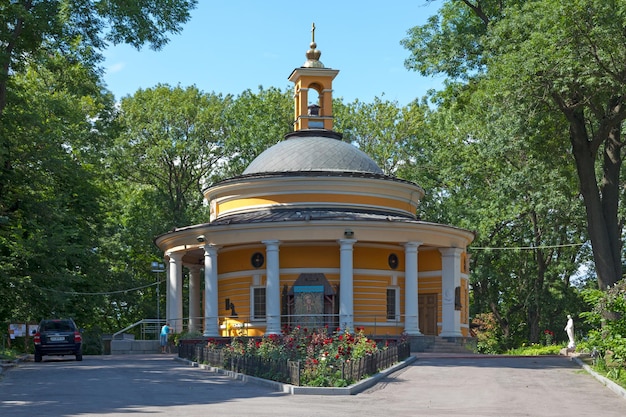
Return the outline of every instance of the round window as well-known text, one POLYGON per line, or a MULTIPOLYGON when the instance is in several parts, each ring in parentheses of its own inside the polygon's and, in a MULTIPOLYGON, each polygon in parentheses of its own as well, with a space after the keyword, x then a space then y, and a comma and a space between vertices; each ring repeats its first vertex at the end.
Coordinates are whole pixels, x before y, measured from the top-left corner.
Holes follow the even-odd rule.
POLYGON ((264 258, 263 254, 259 252, 255 252, 252 256, 251 258, 251 262, 252 266, 256 268, 260 268, 264 263, 264 258))
POLYGON ((393 253, 389 255, 388 260, 389 267, 392 269, 396 269, 398 266, 399 261, 397 255, 393 253))

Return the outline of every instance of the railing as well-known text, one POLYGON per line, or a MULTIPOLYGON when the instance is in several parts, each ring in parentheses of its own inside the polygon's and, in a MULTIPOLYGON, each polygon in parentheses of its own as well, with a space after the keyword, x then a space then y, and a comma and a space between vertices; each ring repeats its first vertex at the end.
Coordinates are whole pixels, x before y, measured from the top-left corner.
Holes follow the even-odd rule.
POLYGON ((162 325, 167 321, 163 319, 142 319, 113 334, 112 338, 117 339, 121 335, 139 327, 139 335, 141 340, 150 340, 157 339, 162 325))
MULTIPOLYGON (((226 337, 243 336, 257 336, 264 332, 267 324, 267 318, 256 319, 250 316, 239 315, 235 316, 226 315, 208 318, 202 317, 191 318, 187 317, 183 318, 169 319, 172 329, 178 329, 177 333, 193 332, 203 332, 205 320, 215 320, 218 324, 219 334, 226 337), (190 329, 192 321, 196 324, 196 329, 190 329)), ((398 316, 394 319, 388 319, 384 314, 376 315, 358 314, 355 321, 355 315, 349 317, 353 329, 360 328, 367 328, 366 334, 374 335, 399 334, 404 330, 405 316, 398 316)), ((280 329, 293 328, 297 326, 312 328, 324 328, 335 329, 339 327, 344 328, 344 323, 340 323, 341 316, 337 314, 293 314, 280 316, 280 329)))
MULTIPOLYGON (((211 318, 195 317, 173 318, 169 320, 172 333, 203 333, 205 320, 215 320, 218 324, 219 336, 228 337, 247 337, 258 336, 264 333, 267 323, 266 319, 255 319, 250 316, 235 316, 225 315, 211 318)), ((393 335, 399 335, 404 330, 405 316, 397 316, 394 320, 387 319, 386 315, 378 315, 356 314, 357 320, 353 321, 353 330, 359 328, 366 328, 366 334, 374 336, 393 335)), ((300 315, 282 315, 280 319, 281 329, 299 326, 313 328, 327 326, 330 330, 342 327, 339 314, 304 314, 300 315)), ((143 340, 158 339, 160 328, 167 321, 164 319, 143 319, 113 334, 114 339, 120 335, 132 331, 135 337, 143 340)), ((349 320, 354 320, 355 316, 351 316, 349 320)))
MULTIPOLYGON (((179 357, 212 366, 244 374, 291 384, 297 386, 301 385, 301 378, 304 367, 303 361, 293 361, 285 359, 269 359, 248 355, 234 355, 226 349, 209 347, 204 344, 180 344, 178 352, 179 357)), ((341 379, 348 381, 358 381, 407 358, 410 354, 410 343, 402 342, 395 345, 389 346, 385 349, 366 356, 341 363, 339 367, 341 374, 341 379)))

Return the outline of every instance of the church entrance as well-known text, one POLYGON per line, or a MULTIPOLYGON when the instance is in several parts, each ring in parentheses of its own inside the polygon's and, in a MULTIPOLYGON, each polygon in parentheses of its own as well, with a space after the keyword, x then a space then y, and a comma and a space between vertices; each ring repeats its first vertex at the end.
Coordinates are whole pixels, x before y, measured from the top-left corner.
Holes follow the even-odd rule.
POLYGON ((420 332, 425 335, 437 335, 437 294, 418 294, 419 318, 419 322, 420 332))
POLYGON ((318 273, 303 273, 297 279, 291 289, 286 286, 283 289, 283 313, 282 326, 287 326, 291 328, 297 326, 312 328, 319 328, 327 326, 333 331, 338 325, 338 289, 333 288, 328 282, 324 274, 318 273))

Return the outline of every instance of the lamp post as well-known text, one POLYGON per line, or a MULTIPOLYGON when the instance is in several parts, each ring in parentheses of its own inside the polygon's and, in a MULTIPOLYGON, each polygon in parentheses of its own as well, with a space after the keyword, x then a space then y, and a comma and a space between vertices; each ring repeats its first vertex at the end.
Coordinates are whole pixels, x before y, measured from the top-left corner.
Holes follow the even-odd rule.
POLYGON ((165 272, 165 265, 162 263, 158 263, 160 262, 153 261, 151 264, 151 271, 155 273, 157 278, 156 289, 157 311, 157 322, 160 323, 160 288, 159 273, 164 272, 165 272))

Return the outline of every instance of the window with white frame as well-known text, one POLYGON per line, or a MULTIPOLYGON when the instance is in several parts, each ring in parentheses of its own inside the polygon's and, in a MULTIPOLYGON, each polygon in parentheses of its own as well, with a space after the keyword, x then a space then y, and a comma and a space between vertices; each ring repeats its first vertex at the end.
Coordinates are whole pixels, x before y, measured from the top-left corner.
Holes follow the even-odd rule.
POLYGON ((266 320, 266 291, 265 287, 252 287, 251 290, 251 320, 266 320))
POLYGON ((399 290, 395 287, 388 287, 386 291, 386 316, 387 320, 397 320, 399 313, 398 308, 399 310, 399 290))

